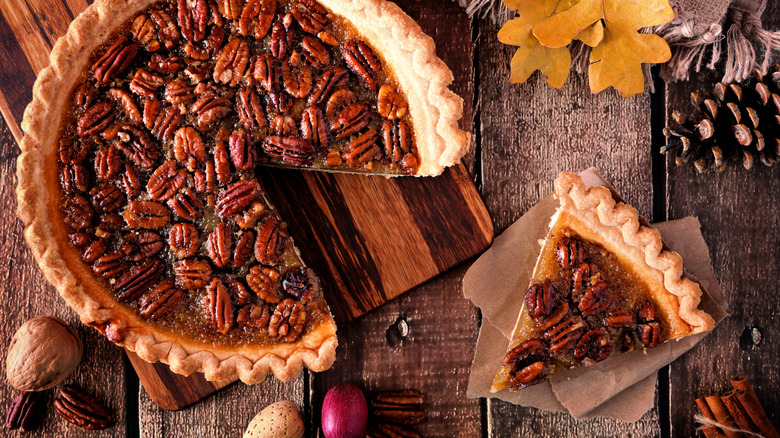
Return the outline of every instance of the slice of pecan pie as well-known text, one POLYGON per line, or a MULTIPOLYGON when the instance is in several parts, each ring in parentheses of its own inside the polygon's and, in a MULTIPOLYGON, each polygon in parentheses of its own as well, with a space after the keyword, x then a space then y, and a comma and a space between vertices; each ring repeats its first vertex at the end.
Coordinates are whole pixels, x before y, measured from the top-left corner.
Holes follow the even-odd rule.
POLYGON ((517 390, 539 383, 554 373, 576 366, 592 366, 610 357, 637 349, 653 347, 663 342, 710 330, 714 324, 713 319, 698 307, 701 295, 700 285, 683 276, 682 258, 676 253, 665 249, 658 231, 649 227, 633 207, 614 199, 611 190, 602 186, 588 186, 579 175, 564 173, 555 180, 555 195, 561 205, 553 216, 549 231, 536 264, 514 332, 501 368, 493 381, 492 392, 508 389, 517 390))
POLYGON ((208 379, 239 378, 248 384, 262 380, 269 371, 283 380, 298 375, 303 364, 316 371, 327 370, 335 359, 336 329, 316 275, 305 266, 277 213, 268 201, 254 171, 260 165, 391 175, 436 175, 461 159, 470 137, 457 127, 462 101, 447 88, 453 75, 436 56, 432 40, 392 2, 375 0, 98 0, 74 21, 51 53, 51 66, 41 71, 22 125, 25 132, 18 164, 19 215, 26 225, 25 236, 48 279, 85 322, 148 361, 163 361, 178 373, 204 372, 208 379))

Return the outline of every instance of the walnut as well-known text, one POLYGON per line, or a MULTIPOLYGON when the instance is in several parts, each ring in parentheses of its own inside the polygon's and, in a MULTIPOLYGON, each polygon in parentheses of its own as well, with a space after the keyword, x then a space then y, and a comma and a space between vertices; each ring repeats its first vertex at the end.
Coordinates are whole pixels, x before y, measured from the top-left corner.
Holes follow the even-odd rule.
POLYGON ((28 320, 15 333, 10 344, 6 360, 6 375, 9 383, 17 389, 24 391, 42 391, 56 386, 71 374, 81 360, 83 349, 83 344, 76 331, 59 318, 48 316, 42 316, 28 320))

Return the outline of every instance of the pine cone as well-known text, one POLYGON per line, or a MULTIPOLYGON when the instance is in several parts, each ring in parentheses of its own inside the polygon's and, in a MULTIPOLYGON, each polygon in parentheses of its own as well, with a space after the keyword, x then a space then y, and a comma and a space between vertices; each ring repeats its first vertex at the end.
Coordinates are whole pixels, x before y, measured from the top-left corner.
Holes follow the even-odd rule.
POLYGON ((780 159, 780 65, 774 65, 767 74, 757 70, 745 84, 732 84, 716 83, 712 94, 703 95, 695 92, 690 95, 696 110, 689 118, 678 111, 673 111, 671 123, 664 129, 664 133, 671 141, 661 149, 662 154, 676 150, 676 165, 692 161, 698 171, 702 172, 710 167, 722 172, 728 162, 742 157, 743 165, 749 171, 757 159, 767 166, 771 166, 780 159))

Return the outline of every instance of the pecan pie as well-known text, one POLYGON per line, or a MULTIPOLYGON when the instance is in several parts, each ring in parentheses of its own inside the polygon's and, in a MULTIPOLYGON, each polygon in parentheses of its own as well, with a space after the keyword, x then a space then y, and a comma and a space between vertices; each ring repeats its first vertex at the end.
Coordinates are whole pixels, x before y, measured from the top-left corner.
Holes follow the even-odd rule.
POLYGON ((678 254, 665 249, 658 231, 648 226, 634 208, 614 199, 608 187, 587 184, 579 175, 564 173, 555 181, 555 194, 561 205, 554 216, 535 268, 506 356, 492 386, 493 393, 505 389, 518 390, 541 382, 554 373, 576 366, 592 366, 613 356, 639 349, 650 348, 666 341, 710 330, 714 324, 713 319, 698 307, 701 295, 700 286, 683 275, 682 260, 678 254))
POLYGON ((303 364, 316 371, 327 370, 335 359, 336 329, 316 274, 304 265, 282 220, 267 200, 254 168, 259 165, 390 175, 436 175, 461 159, 470 137, 457 127, 462 101, 447 88, 453 75, 436 56, 432 40, 392 2, 377 0, 98 0, 76 19, 51 52, 51 66, 40 73, 23 124, 25 134, 18 163, 19 215, 26 225, 25 236, 46 275, 82 320, 148 361, 163 361, 178 373, 204 372, 208 380, 238 378, 250 384, 261 380, 270 372, 284 380, 299 374, 303 364))

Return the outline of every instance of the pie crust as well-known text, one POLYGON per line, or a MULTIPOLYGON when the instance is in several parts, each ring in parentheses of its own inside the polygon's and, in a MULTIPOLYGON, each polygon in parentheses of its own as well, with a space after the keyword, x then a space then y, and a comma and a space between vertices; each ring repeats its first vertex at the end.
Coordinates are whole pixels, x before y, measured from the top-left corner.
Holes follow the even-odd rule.
MULTIPOLYGON (((59 130, 50 127, 60 127, 68 114, 72 92, 89 66, 92 54, 112 36, 119 26, 158 0, 97 0, 72 22, 67 33, 57 41, 50 55, 50 66, 40 72, 33 88, 33 100, 26 109, 22 127, 25 135, 20 144, 21 152, 17 164, 17 187, 18 215, 25 225, 24 235, 45 275, 69 306, 76 310, 83 322, 100 330, 113 342, 135 352, 146 361, 167 363, 176 373, 203 372, 208 380, 225 380, 237 377, 246 383, 260 382, 270 372, 282 381, 298 376, 303 365, 314 371, 327 370, 335 360, 336 328, 331 317, 293 343, 281 343, 268 347, 253 345, 230 347, 208 345, 158 330, 125 306, 118 303, 113 295, 95 276, 76 250, 69 244, 59 208, 60 192, 57 158, 59 130)), ((393 3, 383 0, 322 0, 321 4, 349 21, 375 48, 393 70, 408 99, 420 162, 416 175, 438 175, 446 167, 457 163, 467 150, 471 136, 456 127, 462 113, 462 100, 447 88, 454 76, 436 55, 433 40, 423 33, 419 26, 393 3)))

